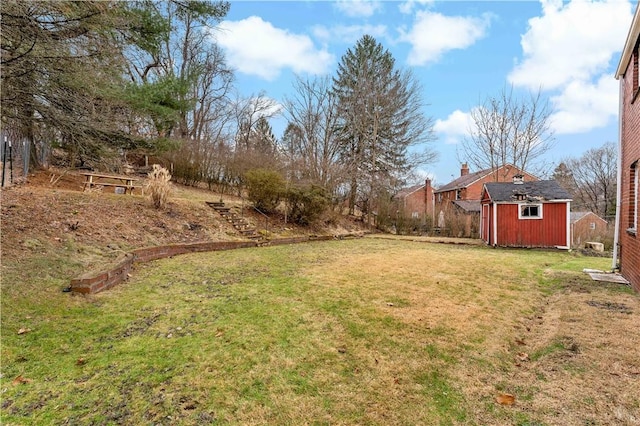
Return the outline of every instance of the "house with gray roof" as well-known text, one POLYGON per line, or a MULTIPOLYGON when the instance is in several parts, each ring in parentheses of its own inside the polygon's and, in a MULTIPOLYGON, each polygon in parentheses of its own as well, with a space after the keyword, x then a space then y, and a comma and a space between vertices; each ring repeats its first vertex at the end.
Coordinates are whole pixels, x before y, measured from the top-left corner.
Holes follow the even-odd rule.
POLYGON ((451 228, 458 224, 462 224, 461 229, 455 232, 455 236, 478 237, 478 228, 481 205, 481 195, 484 184, 490 182, 511 182, 514 176, 522 174, 524 181, 536 181, 537 177, 522 170, 511 164, 505 164, 497 167, 471 172, 467 163, 462 163, 460 172, 460 176, 445 185, 433 190, 434 204, 433 210, 434 214, 434 223, 441 228, 451 228))

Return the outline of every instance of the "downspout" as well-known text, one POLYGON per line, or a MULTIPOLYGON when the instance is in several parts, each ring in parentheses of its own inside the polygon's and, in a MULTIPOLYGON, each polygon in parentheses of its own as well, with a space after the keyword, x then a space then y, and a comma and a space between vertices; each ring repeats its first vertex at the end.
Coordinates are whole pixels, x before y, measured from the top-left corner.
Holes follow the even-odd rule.
POLYGON ((613 253, 612 262, 612 272, 616 270, 618 265, 618 251, 619 245, 620 225, 622 181, 622 172, 621 168, 622 156, 622 133, 623 129, 622 125, 623 105, 623 79, 620 79, 619 92, 619 125, 617 167, 617 177, 616 200, 616 209, 614 233, 613 253))

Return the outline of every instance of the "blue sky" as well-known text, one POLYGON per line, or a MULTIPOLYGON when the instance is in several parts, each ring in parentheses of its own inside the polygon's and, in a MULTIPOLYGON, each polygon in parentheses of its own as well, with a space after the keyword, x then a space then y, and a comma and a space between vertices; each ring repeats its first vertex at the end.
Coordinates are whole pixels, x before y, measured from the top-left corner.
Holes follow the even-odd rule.
MULTIPOLYGON (((554 147, 545 157, 545 163, 555 165, 561 158, 581 156, 587 149, 599 147, 609 141, 616 142, 618 137, 618 82, 613 77, 637 1, 620 0, 598 1, 576 0, 565 2, 552 0, 532 1, 361 1, 231 1, 230 12, 215 33, 216 42, 225 50, 228 63, 236 70, 237 86, 243 96, 255 95, 260 92, 279 103, 293 94, 292 82, 295 76, 333 75, 342 55, 364 34, 372 35, 392 53, 399 67, 411 69, 424 88, 425 114, 434 118, 437 140, 430 145, 439 153, 439 160, 421 170, 422 176, 430 176, 439 184, 445 184, 460 174, 460 143, 469 128, 468 113, 488 95, 498 95, 504 87, 513 86, 517 95, 542 88, 542 94, 553 109, 552 126, 555 133, 554 147)), ((270 120, 276 136, 281 136, 287 120, 282 117, 270 120)))

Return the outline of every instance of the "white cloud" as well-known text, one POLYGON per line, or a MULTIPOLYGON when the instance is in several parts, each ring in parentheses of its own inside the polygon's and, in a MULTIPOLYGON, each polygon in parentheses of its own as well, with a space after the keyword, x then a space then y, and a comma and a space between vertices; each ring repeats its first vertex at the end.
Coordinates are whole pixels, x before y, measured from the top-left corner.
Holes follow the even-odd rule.
POLYGON ((460 110, 456 110, 450 114, 445 120, 437 119, 434 125, 434 131, 443 135, 446 144, 458 144, 464 137, 468 136, 473 122, 470 113, 467 113, 460 110))
POLYGON ((406 0, 408 1, 401 2, 398 8, 400 12, 404 14, 408 14, 412 13, 415 7, 424 6, 429 6, 435 3, 435 0, 406 0))
POLYGON ((376 0, 338 0, 333 5, 342 13, 350 17, 369 17, 376 13, 379 10, 381 10, 382 6, 380 2, 376 0))
POLYGON ((552 126, 557 134, 566 134, 587 132, 596 128, 606 126, 612 118, 618 114, 618 83, 612 76, 605 74, 594 84, 577 80, 570 83, 565 87, 561 94, 550 98, 555 110, 551 117, 552 126))
POLYGON ((238 21, 223 21, 213 35, 220 46, 225 49, 229 64, 242 73, 255 75, 267 80, 272 80, 278 77, 283 68, 289 68, 296 72, 307 72, 313 74, 327 73, 334 58, 326 49, 317 49, 310 38, 306 35, 294 34, 287 30, 278 28, 256 16, 251 17, 238 21))
POLYGON ((384 25, 366 25, 337 25, 332 27, 328 27, 321 25, 313 26, 312 31, 315 37, 324 42, 329 42, 340 41, 351 44, 355 44, 363 35, 367 34, 377 39, 382 38, 389 38, 387 31, 387 27, 384 25))
POLYGON ((446 16, 438 13, 427 11, 420 11, 416 13, 416 18, 412 29, 408 32, 401 35, 401 40, 409 42, 412 46, 408 60, 409 65, 424 65, 428 63, 438 61, 442 54, 450 50, 467 48, 484 36, 490 24, 491 16, 486 14, 480 17, 446 16))
POLYGON ((516 86, 521 86, 536 90, 541 87, 545 90, 560 89, 566 84, 576 79, 584 81, 606 71, 614 54, 620 50, 626 37, 632 16, 632 8, 630 2, 618 0, 594 1, 575 0, 565 5, 562 1, 552 1, 542 0, 542 16, 531 18, 527 32, 520 38, 524 59, 514 67, 508 77, 509 81, 516 86))

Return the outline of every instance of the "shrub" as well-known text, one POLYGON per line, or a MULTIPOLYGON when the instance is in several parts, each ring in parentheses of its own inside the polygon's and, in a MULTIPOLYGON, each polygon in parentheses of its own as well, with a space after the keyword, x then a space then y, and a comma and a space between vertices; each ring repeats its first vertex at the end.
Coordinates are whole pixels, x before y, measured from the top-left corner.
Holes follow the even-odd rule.
POLYGON ((155 208, 159 209, 164 207, 171 189, 170 182, 171 176, 168 170, 157 164, 154 164, 151 172, 148 173, 148 181, 146 185, 146 188, 155 207, 155 208))
POLYGON ((292 221, 301 225, 307 225, 312 223, 318 219, 325 211, 329 205, 329 200, 324 189, 314 185, 304 187, 295 187, 288 190, 286 195, 289 211, 289 216, 292 221))
POLYGON ((245 177, 249 198, 259 210, 269 213, 275 212, 281 197, 284 192, 284 181, 281 175, 276 171, 265 169, 252 169, 245 173, 245 177))

